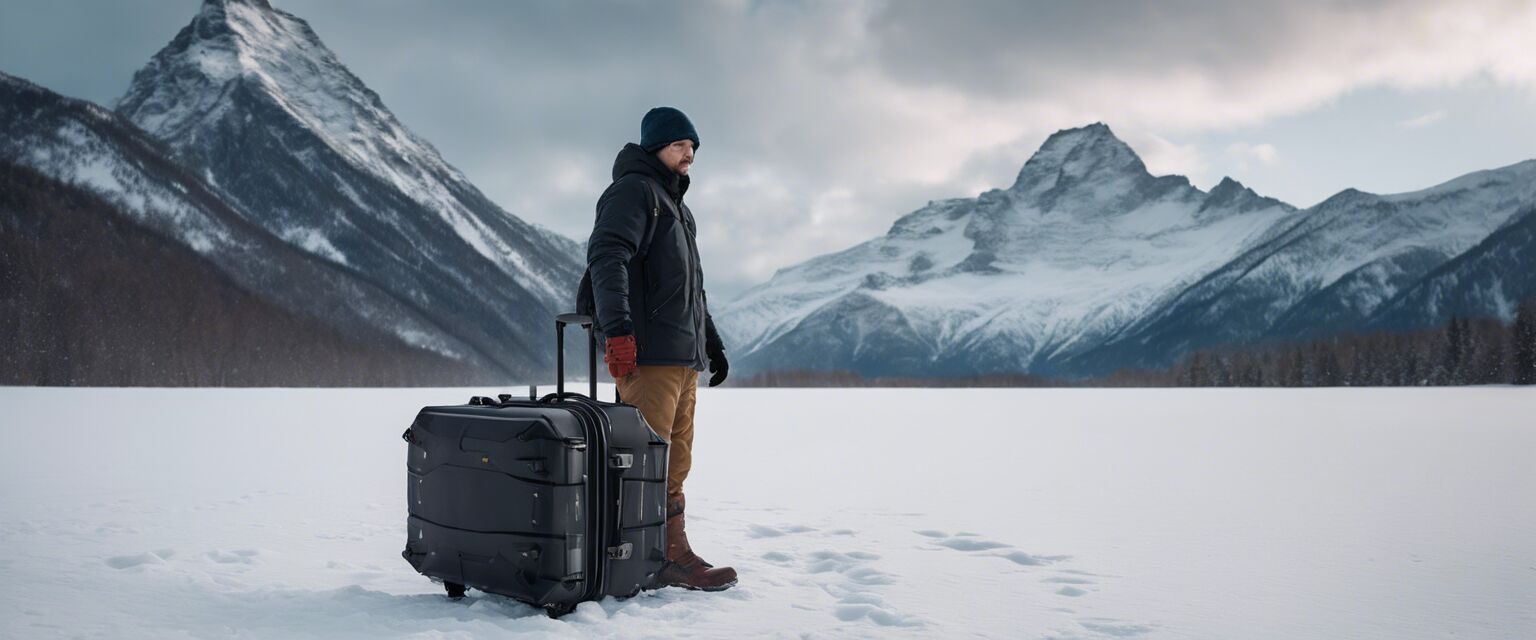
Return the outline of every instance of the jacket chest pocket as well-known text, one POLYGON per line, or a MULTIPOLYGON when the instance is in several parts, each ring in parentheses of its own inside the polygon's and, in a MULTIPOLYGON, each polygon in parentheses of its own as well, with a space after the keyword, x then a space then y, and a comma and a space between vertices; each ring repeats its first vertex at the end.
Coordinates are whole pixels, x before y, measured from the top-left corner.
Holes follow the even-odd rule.
POLYGON ((686 283, 678 282, 675 286, 671 287, 669 291, 658 292, 659 296, 650 306, 649 317, 653 319, 658 317, 663 311, 670 307, 675 306, 682 299, 682 295, 686 283))

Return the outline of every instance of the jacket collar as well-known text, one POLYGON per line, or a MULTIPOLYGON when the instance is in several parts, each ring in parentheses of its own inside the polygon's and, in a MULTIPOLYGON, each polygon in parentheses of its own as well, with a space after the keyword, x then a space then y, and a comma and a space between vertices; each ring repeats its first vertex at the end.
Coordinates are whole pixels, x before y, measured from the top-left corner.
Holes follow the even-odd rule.
POLYGON ((680 201, 687 190, 691 179, 685 175, 680 175, 667 168, 654 154, 647 152, 636 143, 626 143, 616 157, 612 172, 612 179, 616 181, 625 175, 632 173, 641 173, 659 182, 674 200, 680 201))

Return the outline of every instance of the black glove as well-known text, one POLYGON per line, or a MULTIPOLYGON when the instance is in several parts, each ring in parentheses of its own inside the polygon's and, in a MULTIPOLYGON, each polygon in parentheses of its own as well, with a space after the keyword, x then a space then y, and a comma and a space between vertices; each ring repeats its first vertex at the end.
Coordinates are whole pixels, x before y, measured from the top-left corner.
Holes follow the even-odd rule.
POLYGON ((725 354, 723 342, 715 328, 711 318, 707 320, 706 327, 706 352, 709 362, 709 371, 713 374, 709 380, 708 387, 718 386, 726 379, 729 368, 729 364, 725 354))

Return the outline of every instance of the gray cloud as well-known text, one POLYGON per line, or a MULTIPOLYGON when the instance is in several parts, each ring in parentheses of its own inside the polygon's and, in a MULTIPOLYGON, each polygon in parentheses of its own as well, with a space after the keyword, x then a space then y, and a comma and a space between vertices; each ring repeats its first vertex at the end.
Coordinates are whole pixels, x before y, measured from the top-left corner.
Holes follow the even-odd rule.
POLYGON ((1080 80, 1086 75, 1146 76, 1163 77, 1183 69, 1199 69, 1204 76, 1237 81, 1298 44, 1296 36, 1327 22, 1345 19, 1355 13, 1386 10, 1420 12, 1416 2, 1267 2, 1257 1, 1207 2, 1180 0, 1157 2, 1013 2, 1006 0, 984 0, 970 3, 964 12, 942 3, 896 0, 870 22, 877 42, 880 61, 887 74, 914 82, 951 87, 971 95, 1016 98, 1080 80))
MULTIPOLYGON (((702 139, 691 200, 698 215, 713 299, 726 298, 783 266, 881 234, 895 218, 930 199, 965 196, 1008 184, 1031 151, 1053 130, 1103 119, 1145 155, 1153 170, 1189 172, 1228 162, 1220 146, 1206 159, 1183 136, 1247 125, 1318 107, 1357 87, 1442 87, 1474 76, 1529 88, 1536 73, 1523 36, 1536 30, 1536 10, 1531 3, 1410 0, 1345 3, 1107 2, 580 2, 273 0, 276 6, 306 19, 346 64, 378 93, 403 122, 431 141, 491 197, 517 215, 583 240, 616 149, 638 136, 638 119, 650 106, 678 105, 696 121, 702 139)), ((11 0, 0 15, 0 68, 73 95, 107 103, 125 88, 130 74, 190 19, 198 3, 11 0)))

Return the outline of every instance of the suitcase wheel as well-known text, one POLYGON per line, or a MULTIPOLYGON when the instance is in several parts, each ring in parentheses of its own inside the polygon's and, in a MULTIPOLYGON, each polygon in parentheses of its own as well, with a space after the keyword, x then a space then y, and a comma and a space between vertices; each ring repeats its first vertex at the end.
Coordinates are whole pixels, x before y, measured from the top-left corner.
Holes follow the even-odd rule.
POLYGON ((451 599, 457 600, 465 597, 466 591, 465 585, 458 583, 445 581, 443 584, 447 593, 447 596, 451 599))

